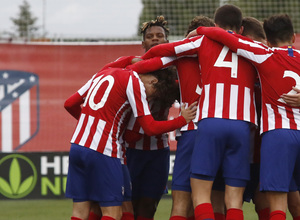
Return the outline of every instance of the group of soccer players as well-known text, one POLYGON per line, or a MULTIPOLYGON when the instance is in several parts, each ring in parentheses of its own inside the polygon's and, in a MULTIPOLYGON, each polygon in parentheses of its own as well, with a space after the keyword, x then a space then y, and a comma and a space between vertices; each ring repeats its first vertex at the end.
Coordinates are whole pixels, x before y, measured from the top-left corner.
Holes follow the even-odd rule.
POLYGON ((173 201, 170 220, 189 219, 243 219, 242 202, 254 200, 259 219, 285 219, 289 199, 289 208, 295 220, 300 220, 300 65, 299 52, 292 47, 294 32, 290 18, 286 15, 275 15, 265 20, 263 26, 254 18, 243 18, 240 9, 233 5, 224 5, 216 10, 213 23, 209 18, 201 16, 195 18, 189 26, 187 39, 169 44, 167 39, 168 31, 163 17, 159 17, 154 21, 145 23, 142 29, 143 45, 146 53, 140 58, 133 56, 121 58, 107 65, 100 71, 84 86, 66 101, 65 107, 78 121, 71 143, 70 160, 66 196, 73 199, 73 208, 72 219, 115 219, 120 220, 133 219, 142 220, 153 219, 159 201, 165 190, 168 175, 169 153, 166 132, 180 127, 172 183, 172 197, 173 201), (254 145, 261 149, 260 174, 255 184, 251 182, 250 171, 250 160, 254 145), (181 116, 171 121, 160 121, 166 120, 170 106, 175 99, 180 99, 181 107, 181 116), (176 98, 176 85, 173 68, 168 66, 176 66, 180 93, 180 98, 176 98), (245 188, 252 188, 252 193, 245 192, 245 188), (262 132, 259 136, 258 126, 262 132), (132 196, 130 184, 132 180, 132 196))

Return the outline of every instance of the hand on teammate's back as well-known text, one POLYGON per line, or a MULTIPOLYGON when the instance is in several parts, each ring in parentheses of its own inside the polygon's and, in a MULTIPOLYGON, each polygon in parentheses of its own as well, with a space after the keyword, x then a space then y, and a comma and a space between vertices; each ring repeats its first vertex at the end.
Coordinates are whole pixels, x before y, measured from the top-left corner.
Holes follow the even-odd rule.
POLYGON ((191 120, 195 119, 197 110, 197 102, 192 103, 190 106, 189 105, 186 109, 184 105, 181 106, 181 114, 185 119, 188 124, 191 120))
POLYGON ((297 94, 284 94, 280 97, 289 105, 295 107, 300 107, 300 89, 299 89, 295 87, 293 87, 293 91, 297 92, 295 93, 297 94))

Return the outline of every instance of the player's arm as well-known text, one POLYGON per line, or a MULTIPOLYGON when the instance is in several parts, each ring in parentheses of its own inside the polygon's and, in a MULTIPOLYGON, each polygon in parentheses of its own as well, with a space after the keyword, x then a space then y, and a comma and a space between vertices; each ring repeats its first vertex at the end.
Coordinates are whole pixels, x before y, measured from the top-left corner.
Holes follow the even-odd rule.
POLYGON ((253 41, 249 39, 242 39, 233 34, 228 32, 221 28, 217 27, 198 27, 196 30, 198 35, 204 35, 209 38, 220 43, 225 45, 231 50, 241 56, 251 61, 255 64, 259 64, 263 62, 267 59, 268 59, 271 53, 266 46, 256 43, 253 41))
POLYGON ((185 125, 195 118, 196 114, 196 109, 197 102, 192 103, 188 108, 184 108, 184 106, 181 107, 181 116, 178 117, 172 120, 164 121, 157 121, 153 119, 152 115, 141 116, 137 118, 137 119, 144 131, 148 136, 152 136, 164 133, 178 129, 185 125))
POLYGON ((64 104, 64 108, 76 119, 78 120, 80 116, 81 112, 81 104, 83 104, 84 100, 82 96, 77 92, 76 92, 66 100, 64 104))
POLYGON ((125 68, 127 66, 132 64, 132 61, 138 58, 137 56, 124 56, 119 58, 113 62, 107 64, 100 70, 102 70, 113 67, 116 68, 125 68))
POLYGON ((284 94, 280 97, 289 105, 295 107, 300 107, 300 89, 299 89, 295 87, 293 87, 293 90, 298 93, 294 94, 284 94))
POLYGON ((140 61, 126 67, 128 69, 130 69, 140 74, 143 74, 155 71, 160 69, 165 68, 171 65, 174 65, 174 63, 176 59, 176 57, 154 57, 154 58, 143 60, 140 61))
POLYGON ((141 58, 143 59, 147 59, 159 56, 160 57, 171 57, 175 56, 178 57, 189 56, 197 54, 197 49, 200 47, 201 43, 201 37, 197 37, 190 39, 186 39, 179 41, 171 43, 166 43, 157 45, 153 47, 144 54, 141 58))
POLYGON ((65 102, 64 104, 64 108, 75 118, 78 120, 80 116, 82 107, 81 108, 81 104, 83 104, 89 88, 96 74, 90 80, 75 93, 68 98, 65 102))

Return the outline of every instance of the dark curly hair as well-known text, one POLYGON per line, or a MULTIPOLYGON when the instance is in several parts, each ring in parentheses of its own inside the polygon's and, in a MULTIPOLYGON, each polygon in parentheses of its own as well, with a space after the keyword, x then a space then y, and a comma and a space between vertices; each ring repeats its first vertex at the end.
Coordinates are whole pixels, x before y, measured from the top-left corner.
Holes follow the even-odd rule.
POLYGON ((165 108, 170 108, 175 101, 175 100, 179 100, 180 98, 179 86, 177 80, 177 75, 176 68, 172 67, 167 67, 169 68, 162 69, 148 73, 146 74, 150 74, 154 76, 158 79, 158 81, 154 86, 156 90, 155 95, 154 102, 159 102, 162 107, 165 108))
POLYGON ((157 16, 156 20, 152 20, 148 22, 145 22, 142 24, 141 31, 140 31, 143 36, 143 40, 145 38, 145 34, 147 29, 150 27, 155 26, 159 26, 163 28, 165 32, 166 37, 167 37, 169 33, 169 29, 166 27, 167 23, 167 22, 164 17, 165 16, 159 15, 161 16, 157 16))

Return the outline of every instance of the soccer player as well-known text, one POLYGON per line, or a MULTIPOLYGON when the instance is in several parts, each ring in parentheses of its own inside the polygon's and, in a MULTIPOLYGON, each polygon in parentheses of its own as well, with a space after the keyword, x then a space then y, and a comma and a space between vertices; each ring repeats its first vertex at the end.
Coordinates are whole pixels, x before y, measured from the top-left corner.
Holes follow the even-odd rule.
POLYGON ((299 88, 300 76, 300 51, 296 50, 292 47, 295 37, 292 23, 288 15, 284 14, 274 15, 265 20, 263 25, 267 38, 269 48, 262 47, 255 43, 250 41, 240 40, 234 36, 220 29, 210 29, 200 28, 195 32, 199 34, 204 34, 210 38, 226 45, 237 54, 246 58, 257 68, 260 78, 262 89, 262 117, 261 126, 262 140, 261 149, 260 190, 265 191, 270 207, 270 220, 286 219, 287 201, 287 196, 292 178, 294 177, 297 185, 300 186, 300 108, 289 105, 281 98, 282 94, 293 93, 292 86, 299 88))
MULTIPOLYGON (((269 206, 265 194, 259 191, 259 175, 260 157, 260 153, 261 137, 259 133, 259 127, 260 123, 258 123, 258 127, 253 125, 251 129, 254 134, 254 138, 252 140, 251 154, 250 175, 250 180, 247 184, 244 194, 244 201, 249 202, 252 200, 255 205, 255 210, 258 214, 259 220, 269 220, 269 206)), ((262 23, 255 18, 251 17, 245 17, 242 22, 243 30, 242 35, 261 43, 266 45, 266 38, 262 23)), ((261 88, 258 77, 255 86, 255 100, 257 112, 258 114, 258 118, 260 118, 261 106, 261 88)))
MULTIPOLYGON (((254 102, 254 84, 256 72, 254 68, 245 60, 228 50, 228 48, 207 38, 202 36, 168 44, 159 45, 149 50, 142 58, 148 58, 159 55, 162 56, 180 56, 197 54, 201 70, 201 77, 203 85, 203 90, 200 97, 199 108, 199 120, 191 166, 191 177, 192 197, 195 210, 195 219, 214 219, 213 209, 211 203, 211 194, 213 181, 220 167, 222 166, 226 185, 225 192, 225 202, 227 210, 227 219, 240 219, 243 217, 242 206, 244 189, 249 178, 250 127, 250 123, 256 124, 256 114, 254 102)), ((217 9, 214 18, 216 25, 225 29, 237 32, 241 31, 242 14, 239 8, 233 5, 224 5, 217 9)))
MULTIPOLYGON (((192 155, 197 126, 192 120, 190 123, 180 129, 180 135, 176 136, 177 144, 176 156, 175 158, 172 182, 172 207, 170 220, 189 219, 194 219, 193 206, 191 196, 190 178, 189 174, 190 168, 190 163, 192 155)), ((194 102, 199 100, 202 88, 200 72, 198 60, 196 57, 191 57, 187 58, 181 58, 174 61, 173 65, 176 65, 177 69, 180 86, 180 104, 189 105, 194 102)), ((200 26, 214 26, 214 22, 210 18, 203 16, 197 16, 191 21, 186 34, 200 26)))
MULTIPOLYGON (((132 202, 135 215, 138 220, 148 220, 153 219, 159 202, 162 196, 166 192, 167 180, 168 182, 170 153, 168 137, 166 133, 154 136, 149 136, 143 132, 140 125, 134 117, 131 117, 127 131, 132 137, 134 133, 140 133, 140 139, 131 141, 126 143, 127 150, 126 154, 127 158, 127 165, 130 173, 132 184, 132 202)), ((167 22, 163 16, 159 16, 154 20, 142 24, 141 33, 143 37, 142 45, 146 52, 152 47, 163 43, 167 43, 169 31, 167 27, 167 22)), ((155 99, 149 101, 150 109, 153 116, 156 120, 166 120, 169 113, 169 109, 178 96, 179 90, 174 78, 172 82, 168 86, 168 91, 155 99)))
POLYGON ((151 115, 146 98, 146 96, 149 98, 164 92, 164 84, 159 83, 159 73, 155 76, 153 73, 140 76, 132 70, 116 68, 109 68, 101 71, 94 75, 90 82, 90 86, 84 87, 77 93, 85 98, 82 109, 75 110, 74 116, 78 117, 78 113, 81 114, 71 141, 72 142, 69 159, 69 167, 66 192, 66 196, 73 199, 73 208, 72 219, 86 219, 88 218, 92 201, 96 201, 100 204, 102 215, 102 219, 115 219, 120 220, 122 215, 122 210, 121 205, 123 201, 122 190, 124 186, 123 179, 123 174, 121 162, 124 157, 125 150, 122 144, 122 135, 126 126, 128 121, 126 116, 132 111, 138 120, 147 135, 155 135, 173 130, 182 126, 194 118, 195 112, 192 104, 185 112, 179 117, 171 121, 155 121, 151 115))

